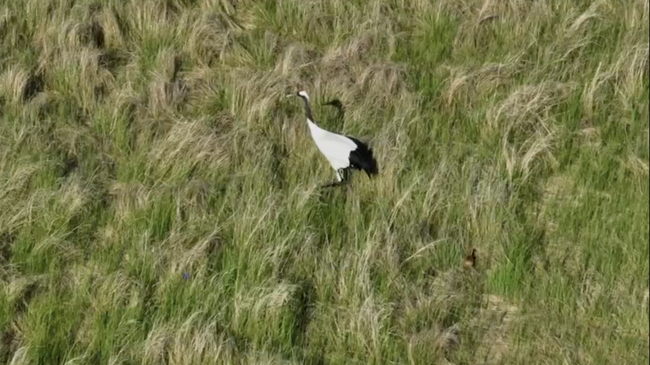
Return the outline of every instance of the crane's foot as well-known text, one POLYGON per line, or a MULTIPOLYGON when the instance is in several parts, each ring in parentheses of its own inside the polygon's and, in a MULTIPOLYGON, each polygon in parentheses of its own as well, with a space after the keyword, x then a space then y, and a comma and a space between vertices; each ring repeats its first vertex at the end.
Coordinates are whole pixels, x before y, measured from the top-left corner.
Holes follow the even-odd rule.
POLYGON ((341 169, 337 170, 337 175, 338 175, 340 179, 339 181, 335 181, 321 186, 321 188, 326 188, 337 187, 349 184, 351 180, 350 177, 350 170, 346 168, 345 169, 341 169))
POLYGON ((349 186, 350 184, 350 180, 344 180, 342 181, 335 181, 321 186, 321 188, 332 188, 336 187, 349 186))
POLYGON ((321 186, 321 188, 329 188, 338 187, 346 184, 343 182, 335 181, 321 186))

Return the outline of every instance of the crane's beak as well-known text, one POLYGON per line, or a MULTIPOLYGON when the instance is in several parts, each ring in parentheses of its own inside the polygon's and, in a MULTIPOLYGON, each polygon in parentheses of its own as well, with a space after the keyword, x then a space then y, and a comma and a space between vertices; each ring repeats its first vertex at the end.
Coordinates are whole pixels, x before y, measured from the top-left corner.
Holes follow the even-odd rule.
POLYGON ((291 97, 295 96, 295 94, 288 94, 284 97, 291 97))

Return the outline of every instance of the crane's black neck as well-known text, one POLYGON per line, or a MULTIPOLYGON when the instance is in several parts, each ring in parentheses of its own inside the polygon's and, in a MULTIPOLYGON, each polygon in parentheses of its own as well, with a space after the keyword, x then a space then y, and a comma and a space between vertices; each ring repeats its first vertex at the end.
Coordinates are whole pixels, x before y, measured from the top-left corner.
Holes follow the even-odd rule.
POLYGON ((305 97, 301 96, 300 95, 301 99, 303 99, 305 107, 305 112, 306 118, 313 122, 314 122, 314 118, 313 120, 311 109, 309 100, 305 97))

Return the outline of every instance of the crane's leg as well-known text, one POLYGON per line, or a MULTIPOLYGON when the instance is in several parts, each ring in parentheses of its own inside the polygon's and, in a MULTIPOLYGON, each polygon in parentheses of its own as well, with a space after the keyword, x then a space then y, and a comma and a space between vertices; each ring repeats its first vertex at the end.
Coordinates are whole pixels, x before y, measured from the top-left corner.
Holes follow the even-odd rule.
POLYGON ((338 170, 338 173, 340 177, 340 182, 346 184, 351 180, 349 180, 350 176, 350 169, 349 167, 347 168, 343 168, 338 170))
POLYGON ((349 183, 349 176, 350 172, 349 168, 341 168, 337 170, 337 179, 338 181, 327 184, 322 186, 322 188, 336 187, 339 186, 345 185, 349 183))

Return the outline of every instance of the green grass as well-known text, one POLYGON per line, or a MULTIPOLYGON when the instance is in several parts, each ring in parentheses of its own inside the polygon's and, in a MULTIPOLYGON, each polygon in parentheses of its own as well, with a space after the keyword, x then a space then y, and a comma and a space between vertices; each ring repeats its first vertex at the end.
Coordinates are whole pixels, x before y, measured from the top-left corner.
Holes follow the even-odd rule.
POLYGON ((436 1, 270 1, 115 1, 0 0, 0 364, 648 364, 649 152, 648 1, 436 1), (334 179, 334 173, 311 141, 299 101, 283 95, 305 88, 313 98, 315 118, 322 127, 360 137, 373 145, 381 175, 371 181, 357 172, 349 189, 319 191, 318 186, 334 179), (343 120, 321 102, 340 98, 348 109, 343 120), (464 255, 473 247, 478 253, 476 270, 463 269, 464 255))

